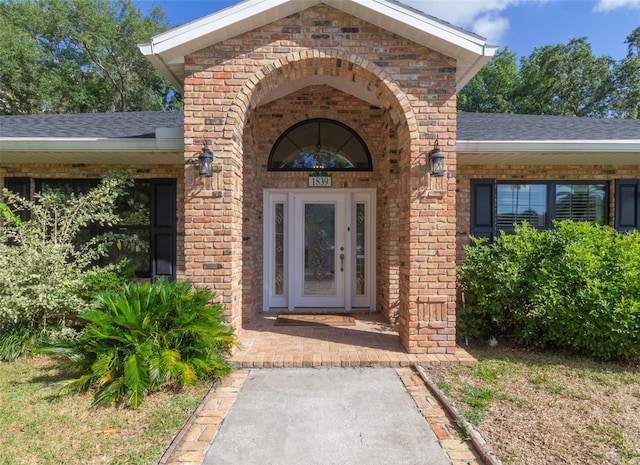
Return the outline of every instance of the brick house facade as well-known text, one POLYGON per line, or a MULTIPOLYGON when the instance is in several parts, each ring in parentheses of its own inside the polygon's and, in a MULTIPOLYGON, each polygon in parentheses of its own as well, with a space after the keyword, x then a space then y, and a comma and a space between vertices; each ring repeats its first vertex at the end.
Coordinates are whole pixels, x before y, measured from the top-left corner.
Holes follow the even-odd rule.
MULTIPOLYGON (((187 176, 185 183, 185 279, 214 285, 222 295, 231 321, 238 328, 258 311, 273 308, 265 294, 273 292, 267 280, 265 230, 269 217, 262 197, 271 190, 299 194, 308 191, 309 172, 271 171, 268 165, 270 150, 283 131, 301 121, 322 117, 345 124, 361 137, 371 153, 373 171, 332 172, 332 185, 344 192, 346 198, 362 189, 373 192, 368 204, 376 206, 368 216, 377 220, 366 227, 375 230, 375 247, 366 257, 376 262, 367 278, 370 295, 362 310, 377 310, 398 322, 399 334, 407 351, 418 353, 446 353, 455 349, 455 188, 456 91, 468 71, 488 60, 493 52, 482 39, 391 2, 280 2, 272 9, 254 1, 243 4, 253 15, 236 17, 233 8, 176 31, 173 35, 158 36, 144 53, 167 64, 171 57, 182 56, 182 68, 164 67, 168 75, 180 76, 178 84, 183 86, 185 159, 196 157, 204 139, 215 151, 215 173, 210 180, 187 176), (447 177, 431 178, 426 157, 436 140, 447 157, 447 177), (430 31, 436 27, 446 29, 465 45, 459 45, 430 31), (198 234, 202 227, 223 233, 207 239, 198 234), (408 22, 418 22, 422 29, 407 35, 408 22), (473 65, 460 66, 465 54, 473 55, 473 65), (215 25, 224 18, 234 17, 233 24, 215 25), (230 33, 234 25, 247 31, 230 33)), ((348 260, 355 252, 349 233, 342 238, 338 229, 335 248, 347 249, 347 264, 346 287, 330 291, 345 294, 333 305, 352 310, 354 262, 348 260)), ((293 289, 302 285, 294 278, 302 269, 289 259, 284 302, 289 310, 314 308, 314 302, 293 289)), ((292 217, 297 196, 286 201, 289 221, 303 221, 292 217)), ((314 190, 318 202, 324 202, 326 191, 314 190)), ((286 248, 296 247, 296 239, 289 236, 286 248)))
MULTIPOLYGON (((79 162, 61 147, 58 164, 43 155, 26 164, 21 156, 28 148, 15 138, 0 163, 0 182, 12 179, 95 178, 123 157, 135 166, 140 179, 175 179, 175 223, 170 266, 173 276, 215 289, 227 311, 228 320, 240 331, 259 312, 306 311, 377 311, 396 323, 405 349, 411 353, 451 354, 455 351, 456 263, 474 228, 474 180, 509 181, 596 180, 607 188, 607 222, 616 223, 616 179, 640 179, 640 142, 633 153, 626 145, 613 165, 592 165, 580 160, 580 152, 558 164, 524 161, 512 150, 502 162, 488 160, 471 143, 461 148, 455 94, 496 52, 482 38, 392 1, 381 0, 359 1, 311 0, 261 2, 250 0, 156 37, 140 49, 185 96, 181 140, 171 140, 162 163, 152 163, 163 150, 161 145, 136 152, 118 148, 121 158, 111 154, 106 166, 87 160, 79 162), (371 169, 330 171, 331 187, 308 187, 313 170, 273 170, 272 151, 283 134, 300 122, 319 120, 337 122, 357 134, 370 153, 371 169), (306 212, 329 204, 333 208, 332 287, 326 293, 307 288, 305 273, 310 244, 305 236, 306 212), (212 177, 199 177, 197 162, 204 141, 215 154, 212 177), (431 176, 427 155, 437 144, 445 158, 445 176, 431 176)), ((158 256, 150 261, 162 260, 163 231, 158 231, 158 256)), ((27 189, 33 194, 37 182, 31 181, 27 189)), ((494 127, 486 126, 487 140, 494 127)))

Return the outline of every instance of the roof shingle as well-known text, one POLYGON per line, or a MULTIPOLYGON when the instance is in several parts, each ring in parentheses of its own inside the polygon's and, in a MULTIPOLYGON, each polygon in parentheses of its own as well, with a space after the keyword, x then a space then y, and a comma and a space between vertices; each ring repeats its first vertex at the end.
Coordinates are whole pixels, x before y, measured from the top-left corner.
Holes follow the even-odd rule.
POLYGON ((640 119, 612 119, 535 115, 484 113, 471 113, 459 112, 457 126, 457 139, 463 141, 528 141, 561 140, 565 141, 576 140, 629 140, 640 139, 640 119))
POLYGON ((18 137, 47 138, 51 137, 70 138, 101 138, 110 139, 133 138, 155 138, 156 129, 162 127, 183 127, 183 112, 157 112, 149 111, 147 112, 92 113, 78 114, 51 114, 0 116, 0 137, 18 137))
MULTIPOLYGON (((458 141, 515 141, 572 140, 633 140, 640 139, 640 119, 601 119, 551 116, 481 113, 466 113, 462 112, 457 115, 458 141)), ((155 138, 155 130, 160 127, 183 127, 183 112, 148 112, 35 115, 0 116, 0 137, 14 137, 37 138, 41 137, 118 139, 123 138, 155 138)))

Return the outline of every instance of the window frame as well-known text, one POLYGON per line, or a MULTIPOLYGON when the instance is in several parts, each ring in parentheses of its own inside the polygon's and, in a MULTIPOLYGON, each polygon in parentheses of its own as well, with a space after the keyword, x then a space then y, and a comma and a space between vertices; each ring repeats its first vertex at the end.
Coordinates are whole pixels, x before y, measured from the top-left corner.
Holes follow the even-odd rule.
POLYGON ((579 180, 552 180, 484 179, 471 179, 471 196, 470 235, 485 238, 491 241, 501 231, 508 233, 514 232, 512 228, 506 229, 498 228, 498 185, 546 185, 546 218, 542 227, 533 226, 539 230, 545 230, 553 227, 553 223, 556 219, 556 186, 561 185, 595 185, 600 184, 604 185, 603 211, 603 224, 609 225, 611 215, 610 194, 611 181, 601 179, 579 180), (489 199, 491 205, 482 205, 478 197, 482 191, 483 201, 489 199), (491 226, 486 223, 477 223, 478 218, 490 218, 491 226))
MULTIPOLYGON (((363 138, 351 127, 337 120, 326 118, 311 118, 299 122, 286 129, 277 139, 272 147, 268 158, 267 171, 272 172, 311 172, 315 171, 332 172, 369 172, 373 171, 373 165, 371 153, 363 138), (285 167, 277 166, 273 158, 277 155, 279 146, 287 140, 291 134, 303 128, 314 124, 318 124, 318 134, 320 134, 320 125, 325 124, 334 125, 348 132, 352 136, 348 141, 352 139, 356 141, 362 149, 366 159, 366 166, 357 166, 344 168, 330 167, 285 167)), ((353 161, 348 156, 340 152, 334 152, 334 154, 343 157, 348 160, 353 161)))
MULTIPOLYGON (((147 252, 147 260, 146 269, 135 269, 135 277, 145 279, 153 278, 153 257, 151 251, 151 237, 152 231, 151 218, 149 218, 149 223, 144 225, 138 224, 127 224, 107 225, 101 226, 97 224, 92 224, 86 227, 90 238, 109 232, 120 234, 133 234, 137 230, 146 229, 149 234, 149 249, 147 252)), ((39 194, 47 183, 53 184, 72 183, 84 183, 89 190, 94 188, 99 185, 101 179, 95 178, 35 178, 35 192, 39 194)), ((151 193, 153 180, 149 179, 135 179, 133 184, 148 184, 149 196, 149 203, 148 207, 150 211, 152 207, 151 193)), ((105 266, 109 261, 107 257, 101 257, 98 263, 101 266, 105 266)), ((83 194, 86 193, 81 190, 83 194)))

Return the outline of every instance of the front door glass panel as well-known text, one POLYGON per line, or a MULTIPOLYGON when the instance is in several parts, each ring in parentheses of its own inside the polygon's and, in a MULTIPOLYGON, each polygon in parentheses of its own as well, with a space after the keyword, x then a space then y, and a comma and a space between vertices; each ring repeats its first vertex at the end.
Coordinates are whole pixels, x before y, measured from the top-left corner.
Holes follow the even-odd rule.
POLYGON ((356 214, 355 221, 356 225, 355 244, 355 291, 356 295, 364 295, 367 276, 366 269, 366 219, 366 205, 363 203, 356 203, 356 214))
POLYGON ((285 271, 285 224, 284 203, 276 203, 274 216, 275 224, 274 233, 275 231, 274 258, 274 265, 275 269, 274 276, 274 294, 280 296, 284 295, 285 271))
POLYGON ((335 204, 327 204, 305 203, 304 232, 304 295, 335 295, 336 289, 335 236, 335 228, 336 208, 335 204))

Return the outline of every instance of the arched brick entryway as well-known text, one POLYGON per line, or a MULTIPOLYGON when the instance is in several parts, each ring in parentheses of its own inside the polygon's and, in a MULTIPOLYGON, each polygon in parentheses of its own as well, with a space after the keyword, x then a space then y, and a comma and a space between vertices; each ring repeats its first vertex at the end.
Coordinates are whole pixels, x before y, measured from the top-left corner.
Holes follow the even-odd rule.
MULTIPOLYGON (((207 139, 216 154, 217 173, 209 180, 186 179, 185 273, 188 277, 203 276, 203 283, 215 288, 227 308, 229 320, 239 329, 260 307, 262 246, 261 231, 261 190, 275 182, 265 171, 267 155, 263 145, 278 137, 290 122, 312 117, 319 111, 351 124, 367 141, 377 138, 374 161, 377 168, 373 174, 359 173, 341 181, 349 185, 372 186, 378 188, 378 309, 391 318, 397 317, 400 335, 407 351, 419 353, 453 353, 455 346, 455 153, 452 148, 455 138, 455 89, 447 58, 423 48, 424 60, 432 59, 440 73, 433 78, 434 69, 414 68, 415 76, 400 75, 401 68, 394 68, 392 72, 359 55, 330 49, 308 50, 285 54, 260 67, 240 82, 224 70, 247 65, 247 56, 221 58, 184 81, 194 95, 202 95, 203 104, 192 120, 202 123, 191 125, 185 120, 186 157, 192 157, 199 149, 198 137, 207 139), (264 109, 277 107, 289 95, 301 95, 326 95, 332 104, 320 109, 309 108, 293 111, 282 117, 269 136, 257 121, 265 116, 264 109), (448 158, 449 177, 431 180, 427 172, 425 155, 431 148, 437 135, 448 158), (311 85, 269 100, 279 88, 310 78, 311 85), (357 115, 341 114, 334 103, 340 99, 352 99, 358 108, 357 115), (369 129, 371 122, 362 117, 368 106, 368 113, 380 115, 380 135, 369 129), (189 243, 189 237, 207 236, 209 230, 215 231, 207 241, 189 243), (214 103, 209 109, 206 104, 209 97, 214 103)), ((303 185, 305 178, 292 173, 278 180, 290 188, 303 185)))

